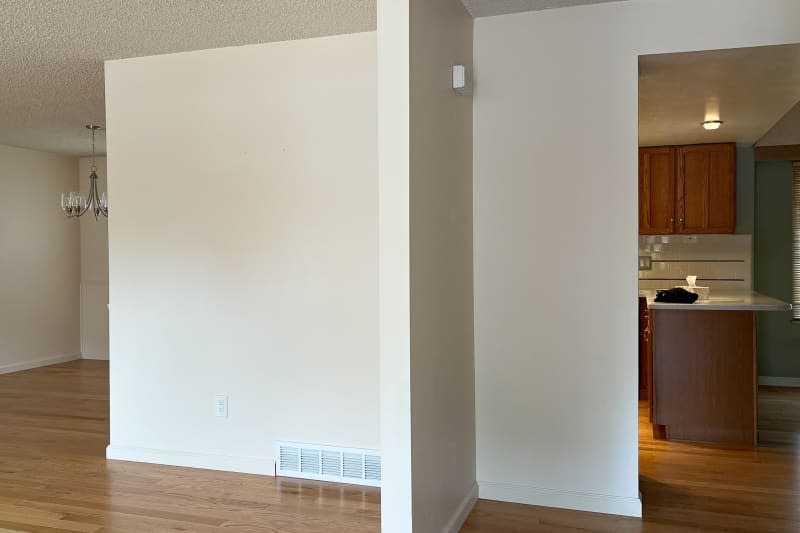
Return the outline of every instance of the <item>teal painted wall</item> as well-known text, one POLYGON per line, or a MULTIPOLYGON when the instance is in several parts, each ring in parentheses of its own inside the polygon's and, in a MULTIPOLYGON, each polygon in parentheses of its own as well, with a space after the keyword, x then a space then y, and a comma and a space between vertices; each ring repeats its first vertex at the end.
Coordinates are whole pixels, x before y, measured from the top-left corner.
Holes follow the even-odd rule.
MULTIPOLYGON (((760 162, 755 164, 754 267, 754 290, 784 301, 791 301, 791 220, 792 162, 760 162)), ((800 325, 792 324, 788 313, 760 313, 758 319, 758 353, 759 376, 800 377, 800 325)))
POLYGON ((737 147, 736 154, 737 159, 736 164, 737 168, 736 173, 736 227, 735 232, 738 234, 753 234, 754 228, 755 192, 754 193, 755 177, 755 160, 754 149, 751 147, 737 147))

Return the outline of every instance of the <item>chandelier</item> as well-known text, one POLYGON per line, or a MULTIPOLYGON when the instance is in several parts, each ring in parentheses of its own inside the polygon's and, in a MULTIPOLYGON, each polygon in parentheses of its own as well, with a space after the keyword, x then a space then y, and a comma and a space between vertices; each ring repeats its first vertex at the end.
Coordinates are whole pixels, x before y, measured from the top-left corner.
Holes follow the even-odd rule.
POLYGON ((101 214, 108 218, 108 206, 106 193, 99 194, 97 186, 98 177, 95 156, 95 137, 97 132, 104 129, 100 126, 88 124, 84 126, 92 132, 92 159, 91 172, 89 177, 90 183, 88 195, 79 192, 62 192, 61 197, 61 208, 66 214, 68 218, 76 218, 81 216, 87 212, 93 213, 96 220, 99 220, 101 214))

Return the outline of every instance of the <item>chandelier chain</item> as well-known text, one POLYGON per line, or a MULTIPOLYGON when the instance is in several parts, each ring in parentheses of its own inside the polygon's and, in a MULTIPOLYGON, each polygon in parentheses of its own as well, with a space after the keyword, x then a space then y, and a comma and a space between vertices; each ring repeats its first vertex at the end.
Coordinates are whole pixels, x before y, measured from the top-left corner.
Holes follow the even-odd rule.
POLYGON ((95 173, 97 169, 96 164, 95 138, 96 131, 97 130, 93 129, 91 130, 92 134, 92 162, 91 171, 95 173))

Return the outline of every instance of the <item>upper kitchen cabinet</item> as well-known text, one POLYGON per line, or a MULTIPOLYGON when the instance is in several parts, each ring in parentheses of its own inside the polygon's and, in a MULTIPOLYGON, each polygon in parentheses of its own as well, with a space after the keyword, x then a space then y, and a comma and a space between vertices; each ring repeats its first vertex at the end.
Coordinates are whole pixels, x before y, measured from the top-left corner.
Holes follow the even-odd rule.
POLYGON ((735 179, 736 167, 734 143, 639 148, 639 234, 710 234, 733 233, 735 229, 735 179))
POLYGON ((698 145, 677 147, 677 180, 676 184, 678 225, 677 229, 679 233, 733 233, 735 229, 735 180, 736 166, 735 143, 698 145))
POLYGON ((639 234, 667 234, 674 233, 675 227, 675 149, 671 147, 639 148, 639 234))

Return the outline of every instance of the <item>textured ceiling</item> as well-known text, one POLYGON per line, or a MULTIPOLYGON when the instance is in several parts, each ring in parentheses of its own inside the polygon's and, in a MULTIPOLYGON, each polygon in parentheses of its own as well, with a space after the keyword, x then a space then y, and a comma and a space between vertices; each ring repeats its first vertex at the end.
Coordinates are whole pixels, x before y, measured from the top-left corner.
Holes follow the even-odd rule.
POLYGON ((621 0, 461 0, 473 17, 479 17, 499 15, 520 12, 566 7, 579 5, 603 3, 617 1, 621 0))
POLYGON ((800 101, 774 125, 756 144, 758 146, 775 146, 800 144, 800 101))
POLYGON ((376 0, 0 0, 0 144, 57 152, 83 155, 90 151, 90 137, 83 125, 89 122, 104 124, 103 60, 375 30, 376 24, 376 0))
POLYGON ((800 45, 787 45, 645 56, 639 57, 639 146, 717 142, 754 143, 776 124, 800 99, 800 45), (701 121, 720 119, 724 122, 720 129, 712 131, 702 130, 701 121))

